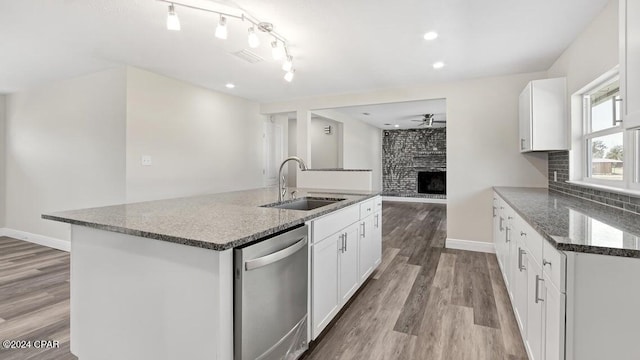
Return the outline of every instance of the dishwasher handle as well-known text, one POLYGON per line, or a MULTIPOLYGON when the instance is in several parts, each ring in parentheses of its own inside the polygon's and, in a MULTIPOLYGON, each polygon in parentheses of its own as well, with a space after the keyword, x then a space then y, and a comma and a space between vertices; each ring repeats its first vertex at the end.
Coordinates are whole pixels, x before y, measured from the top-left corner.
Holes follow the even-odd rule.
POLYGON ((298 251, 302 248, 307 245, 307 237, 305 236, 298 241, 292 245, 288 247, 278 251, 255 259, 245 261, 245 270, 248 271, 256 269, 273 263, 292 255, 298 251))

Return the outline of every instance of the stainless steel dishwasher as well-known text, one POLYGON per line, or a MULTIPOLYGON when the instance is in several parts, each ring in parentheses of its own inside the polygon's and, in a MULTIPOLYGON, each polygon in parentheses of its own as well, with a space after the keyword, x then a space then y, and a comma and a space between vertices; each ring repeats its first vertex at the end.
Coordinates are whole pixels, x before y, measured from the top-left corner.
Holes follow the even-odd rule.
POLYGON ((295 360, 308 348, 307 339, 307 300, 308 264, 307 235, 308 227, 305 225, 248 246, 234 249, 234 360, 295 360))

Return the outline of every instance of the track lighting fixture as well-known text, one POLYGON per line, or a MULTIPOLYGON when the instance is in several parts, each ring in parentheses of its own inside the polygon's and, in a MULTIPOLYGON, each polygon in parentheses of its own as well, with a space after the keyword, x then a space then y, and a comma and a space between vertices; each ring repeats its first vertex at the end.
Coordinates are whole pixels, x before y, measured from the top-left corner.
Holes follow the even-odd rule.
POLYGON ((177 15, 175 11, 175 8, 173 3, 172 2, 169 6, 167 19, 166 24, 168 30, 179 31, 180 29, 180 23, 177 15))
POLYGON ((215 31, 215 36, 220 39, 227 39, 228 35, 227 25, 226 23, 227 21, 225 17, 221 15, 220 19, 215 31))
POLYGON ((248 43, 251 48, 256 48, 260 45, 260 41, 256 33, 255 34, 255 30, 254 26, 251 26, 248 30, 248 43))
POLYGON ((215 31, 215 37, 221 39, 228 39, 228 31, 227 20, 230 18, 249 23, 247 38, 249 47, 256 48, 261 44, 256 29, 274 38, 270 43, 273 60, 284 60, 282 64, 282 69, 286 72, 284 79, 290 83, 293 79, 295 71, 293 68, 293 58, 288 51, 288 42, 284 37, 275 31, 272 23, 259 21, 255 17, 248 14, 240 9, 234 13, 228 13, 180 2, 172 0, 157 0, 157 1, 169 4, 168 14, 166 24, 168 30, 177 31, 181 29, 180 23, 175 8, 176 6, 204 12, 217 14, 219 18, 215 31))
POLYGON ((273 39, 275 40, 271 43, 272 51, 272 56, 274 60, 280 60, 282 59, 284 55, 284 51, 283 47, 280 46, 280 44, 277 39, 273 39))
POLYGON ((284 62, 283 63, 282 68, 283 70, 288 72, 289 71, 293 68, 293 60, 292 56, 288 55, 287 56, 284 62))
POLYGON ((295 71, 293 68, 285 73, 284 78, 287 82, 291 82, 292 81, 294 77, 295 71))

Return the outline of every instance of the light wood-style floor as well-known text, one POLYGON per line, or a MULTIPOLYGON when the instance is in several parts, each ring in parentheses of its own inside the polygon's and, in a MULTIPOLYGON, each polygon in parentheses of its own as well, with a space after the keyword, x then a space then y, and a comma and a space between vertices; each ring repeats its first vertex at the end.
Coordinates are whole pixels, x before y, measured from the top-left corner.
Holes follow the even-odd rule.
POLYGON ((495 359, 527 359, 495 255, 444 249, 446 234, 446 206, 434 204, 384 202, 383 207, 383 261, 375 274, 328 331, 318 341, 307 356, 308 360, 345 359, 410 359, 420 360, 495 359))
MULTIPOLYGON (((370 280, 306 356, 310 360, 341 359, 413 359, 417 360, 496 359, 527 359, 495 255, 443 249, 446 235, 446 205, 411 203, 385 202, 383 206, 383 262, 370 280)), ((76 359, 69 351, 69 254, 26 242, 0 237, 0 339, 59 340, 60 349, 0 350, 0 360, 44 359, 49 360, 76 359)))
POLYGON ((42 349, 33 348, 20 350, 0 348, 0 360, 25 360, 29 359, 56 360, 77 359, 69 352, 69 253, 34 244, 5 237, 0 237, 0 340, 58 340, 60 348, 42 349))

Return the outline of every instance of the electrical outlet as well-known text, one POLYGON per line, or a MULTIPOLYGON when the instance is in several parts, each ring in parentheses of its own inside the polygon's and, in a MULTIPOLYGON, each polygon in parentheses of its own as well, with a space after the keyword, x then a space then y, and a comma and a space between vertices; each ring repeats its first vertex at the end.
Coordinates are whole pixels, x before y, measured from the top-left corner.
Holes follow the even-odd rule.
POLYGON ((150 155, 143 155, 141 158, 141 164, 144 166, 151 166, 152 164, 152 159, 150 155))

